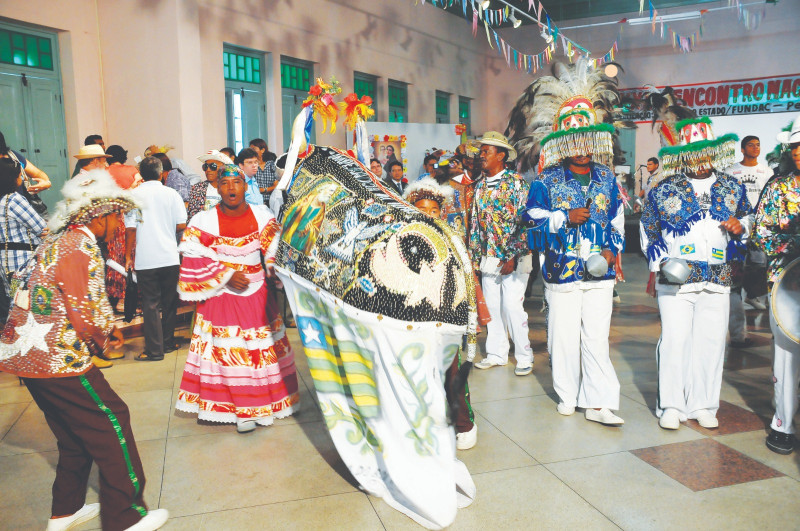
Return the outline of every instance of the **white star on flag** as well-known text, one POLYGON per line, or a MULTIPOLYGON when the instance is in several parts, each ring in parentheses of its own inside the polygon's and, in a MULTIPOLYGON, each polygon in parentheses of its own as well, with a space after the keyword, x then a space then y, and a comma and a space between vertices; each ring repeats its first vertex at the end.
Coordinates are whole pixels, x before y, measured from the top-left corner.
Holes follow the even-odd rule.
POLYGON ((319 337, 320 331, 315 329, 309 322, 305 328, 301 330, 304 335, 305 339, 305 343, 309 343, 313 342, 322 344, 319 337))

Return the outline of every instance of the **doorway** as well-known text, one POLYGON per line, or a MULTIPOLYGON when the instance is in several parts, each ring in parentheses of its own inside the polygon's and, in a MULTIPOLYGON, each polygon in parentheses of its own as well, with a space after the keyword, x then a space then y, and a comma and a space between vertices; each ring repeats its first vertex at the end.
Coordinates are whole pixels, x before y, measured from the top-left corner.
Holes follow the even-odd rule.
POLYGON ((223 52, 223 72, 224 70, 228 144, 238 154, 240 150, 249 145, 250 139, 261 138, 268 142, 267 134, 266 99, 264 72, 264 54, 232 47, 225 46, 223 52))
POLYGON ((69 176, 69 166, 61 80, 56 34, 0 22, 0 130, 4 135, 8 146, 20 153, 48 175, 53 186, 39 194, 51 210, 60 198, 60 191, 69 176))

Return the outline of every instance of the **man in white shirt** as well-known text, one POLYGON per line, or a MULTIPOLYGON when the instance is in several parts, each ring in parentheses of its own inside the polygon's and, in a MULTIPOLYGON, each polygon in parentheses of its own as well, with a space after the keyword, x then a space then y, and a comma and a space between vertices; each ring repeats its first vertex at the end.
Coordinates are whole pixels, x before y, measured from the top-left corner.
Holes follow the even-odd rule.
POLYGON ((140 174, 145 182, 132 191, 133 196, 143 206, 141 212, 130 212, 125 216, 126 236, 126 270, 136 272, 142 303, 144 325, 145 351, 135 358, 141 361, 162 361, 164 354, 178 349, 174 334, 178 300, 177 286, 180 261, 176 233, 185 229, 187 220, 186 208, 181 197, 174 189, 164 186, 161 179, 162 167, 161 161, 154 157, 146 157, 140 164, 140 174), (132 254, 134 247, 136 252, 134 261, 132 254))
MULTIPOLYGON (((737 271, 733 278, 735 282, 731 289, 730 313, 729 326, 730 344, 735 347, 746 347, 750 344, 747 337, 745 313, 742 297, 742 285, 745 278, 755 278, 764 279, 764 282, 754 283, 748 283, 744 286, 747 295, 745 302, 759 310, 765 310, 766 306, 764 302, 766 285, 766 255, 752 246, 748 248, 744 271, 737 271)), ((758 137, 751 135, 743 138, 741 142, 741 151, 743 155, 743 160, 729 167, 725 172, 736 178, 745 186, 749 203, 755 208, 762 190, 773 173, 766 164, 757 162, 760 154, 760 141, 758 137)))

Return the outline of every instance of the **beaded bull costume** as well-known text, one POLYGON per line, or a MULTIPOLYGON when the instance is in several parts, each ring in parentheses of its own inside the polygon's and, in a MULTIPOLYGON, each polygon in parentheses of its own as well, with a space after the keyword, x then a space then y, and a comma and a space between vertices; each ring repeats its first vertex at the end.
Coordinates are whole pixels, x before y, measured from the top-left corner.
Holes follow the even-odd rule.
POLYGON ((274 268, 285 286, 326 423, 340 457, 364 489, 429 529, 440 529, 453 523, 458 508, 470 505, 476 489, 465 466, 455 458, 455 433, 449 422, 443 381, 445 372, 463 344, 468 344, 468 360, 474 357, 477 314, 474 279, 464 243, 442 220, 432 219, 406 203, 364 166, 363 122, 356 125, 356 150, 361 162, 348 153, 331 147, 308 146, 295 171, 293 163, 312 116, 310 107, 298 117, 284 177, 277 190, 287 189, 280 217, 283 229, 274 268))

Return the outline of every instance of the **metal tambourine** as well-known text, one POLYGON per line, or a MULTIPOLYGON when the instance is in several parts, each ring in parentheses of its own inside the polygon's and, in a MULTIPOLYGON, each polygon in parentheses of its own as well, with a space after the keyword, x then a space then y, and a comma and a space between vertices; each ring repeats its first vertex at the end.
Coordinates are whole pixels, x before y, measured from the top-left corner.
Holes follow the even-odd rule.
POLYGON ((782 331, 794 342, 800 343, 800 257, 787 265, 774 283, 771 290, 770 303, 774 319, 782 331))

